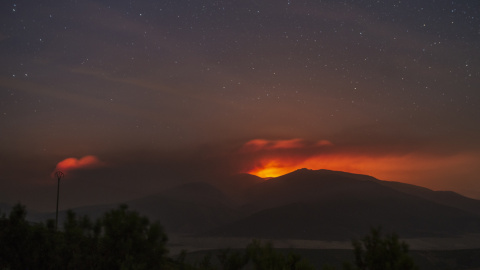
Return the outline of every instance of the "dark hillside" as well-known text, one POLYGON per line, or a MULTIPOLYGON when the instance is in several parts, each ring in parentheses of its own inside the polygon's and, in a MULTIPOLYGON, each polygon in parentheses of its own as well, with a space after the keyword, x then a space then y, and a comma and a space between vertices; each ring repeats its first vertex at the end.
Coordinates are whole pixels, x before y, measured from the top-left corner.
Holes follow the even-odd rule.
POLYGON ((325 171, 298 170, 290 174, 269 180, 258 185, 250 191, 251 203, 245 208, 251 210, 253 215, 211 231, 210 235, 223 236, 254 237, 267 238, 288 238, 328 240, 347 240, 360 235, 371 226, 381 226, 387 231, 394 231, 405 237, 440 237, 451 236, 474 232, 480 232, 480 216, 464 210, 400 191, 383 184, 375 178, 344 173, 325 171))
POLYGON ((140 212, 146 215, 151 219, 160 221, 165 228, 167 232, 196 233, 204 232, 233 221, 239 218, 239 213, 232 207, 233 203, 217 189, 206 183, 197 182, 193 183, 188 183, 172 189, 163 192, 159 194, 128 202, 131 208, 140 212))

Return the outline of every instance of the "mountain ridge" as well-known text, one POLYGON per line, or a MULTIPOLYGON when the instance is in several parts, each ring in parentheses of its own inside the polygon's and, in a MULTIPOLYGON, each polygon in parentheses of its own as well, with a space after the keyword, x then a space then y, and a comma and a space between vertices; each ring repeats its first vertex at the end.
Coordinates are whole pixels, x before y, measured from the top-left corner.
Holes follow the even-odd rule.
POLYGON ((441 201, 439 196, 446 193, 436 193, 428 189, 418 188, 425 193, 415 191, 414 185, 398 187, 370 176, 333 171, 301 169, 266 181, 250 189, 250 203, 245 207, 252 213, 245 218, 208 232, 208 235, 247 237, 294 238, 326 240, 343 240, 357 236, 372 226, 381 226, 407 237, 444 237, 472 232, 479 233, 480 217, 476 211, 478 201, 469 199, 460 195, 454 197, 456 201, 441 201), (402 192, 402 187, 410 192, 402 192))
MULTIPOLYGON (((162 224, 168 233, 179 233, 193 236, 226 237, 286 238, 316 240, 344 240, 363 235, 370 227, 382 226, 387 230, 394 231, 405 237, 446 237, 472 233, 480 233, 480 201, 468 198, 456 193, 447 191, 436 191, 410 184, 380 180, 371 176, 337 171, 300 169, 288 174, 266 180, 253 176, 242 174, 210 182, 187 182, 152 195, 125 202, 130 208, 162 224), (235 193, 238 198, 232 198, 231 193, 235 193)), ((116 205, 111 204, 76 208, 75 212, 95 218, 116 205)))

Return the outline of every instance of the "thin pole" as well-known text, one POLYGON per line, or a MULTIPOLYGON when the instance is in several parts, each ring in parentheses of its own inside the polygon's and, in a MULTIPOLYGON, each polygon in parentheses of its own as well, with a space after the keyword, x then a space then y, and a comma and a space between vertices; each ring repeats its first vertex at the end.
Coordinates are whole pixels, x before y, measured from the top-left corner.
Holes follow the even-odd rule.
POLYGON ((60 180, 64 175, 61 171, 57 171, 55 174, 55 177, 56 175, 58 180, 57 189, 57 195, 56 212, 56 217, 55 222, 56 220, 55 226, 55 230, 58 230, 58 212, 59 200, 59 196, 60 180))

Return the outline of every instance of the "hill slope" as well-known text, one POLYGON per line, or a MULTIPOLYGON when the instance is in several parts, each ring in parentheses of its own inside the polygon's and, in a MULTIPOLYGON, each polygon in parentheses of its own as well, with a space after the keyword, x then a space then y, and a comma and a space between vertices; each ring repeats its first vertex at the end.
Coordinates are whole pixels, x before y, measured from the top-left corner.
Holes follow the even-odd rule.
MULTIPOLYGON (((414 192, 402 192, 400 188, 396 188, 372 177, 324 170, 316 171, 302 169, 280 177, 269 180, 254 187, 250 192, 250 202, 245 208, 252 211, 252 215, 212 231, 208 235, 225 236, 311 239, 334 240, 343 240, 361 236, 372 226, 381 226, 388 231, 394 231, 405 237, 417 237, 450 236, 480 231, 480 216, 473 211, 466 211, 467 207, 475 210, 475 206, 478 201, 473 200, 471 204, 458 204, 456 199, 450 206, 447 202, 440 203, 436 202, 440 197, 428 198, 414 192)), ((467 202, 470 200, 465 198, 460 201, 467 202)))
POLYGON ((150 219, 160 221, 168 232, 197 233, 208 230, 238 219, 241 215, 233 207, 233 203, 217 189, 207 183, 199 182, 185 184, 158 194, 128 202, 127 203, 131 208, 147 215, 150 219))
MULTIPOLYGON (((373 226, 381 226, 387 231, 393 231, 404 237, 444 237, 472 233, 480 233, 480 201, 467 198, 455 193, 434 191, 421 187, 402 183, 382 181, 369 176, 334 171, 302 169, 267 181, 251 175, 240 175, 224 180, 225 193, 205 182, 192 182, 143 198, 126 202, 131 208, 162 224, 168 232, 206 236, 307 239, 312 240, 347 240, 364 235, 373 226), (238 207, 238 202, 245 203, 238 207)), ((74 209, 80 215, 86 214, 94 218, 98 217, 116 205, 99 205, 74 209)), ((65 216, 60 212, 60 219, 65 216)))

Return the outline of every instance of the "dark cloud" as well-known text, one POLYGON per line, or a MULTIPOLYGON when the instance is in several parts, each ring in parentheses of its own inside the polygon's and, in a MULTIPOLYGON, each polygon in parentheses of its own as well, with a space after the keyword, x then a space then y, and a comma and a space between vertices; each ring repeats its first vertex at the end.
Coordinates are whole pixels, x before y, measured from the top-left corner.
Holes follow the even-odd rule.
MULTIPOLYGON (((458 170, 470 172, 461 179, 475 179, 476 170, 468 170, 466 165, 477 167, 480 105, 479 36, 480 5, 474 1, 455 2, 426 0, 393 2, 339 1, 93 1, 39 2, 23 0, 1 2, 0 18, 0 121, 1 185, 17 194, 33 183, 51 183, 49 175, 59 161, 69 157, 97 156, 107 167, 75 171, 71 183, 83 184, 82 195, 102 183, 118 193, 105 196, 98 192, 98 200, 112 201, 194 179, 220 179, 222 175, 246 171, 262 157, 289 156, 306 160, 318 154, 352 156, 379 159, 394 157, 402 164, 423 163, 431 172, 434 163, 443 164, 442 175, 459 175, 458 170), (242 146, 255 138, 267 141, 265 151, 242 152, 242 146), (322 140, 332 142, 331 148, 315 145, 322 140), (444 165, 457 163, 460 169, 444 165)), ((424 173, 419 167, 402 173, 395 171, 403 180, 424 178, 432 188, 439 173, 424 173)), ((462 183, 445 181, 441 186, 466 190, 473 180, 462 183)), ((8 201, 29 196, 10 193, 8 201)), ((83 197, 71 193, 72 205, 83 197)))

